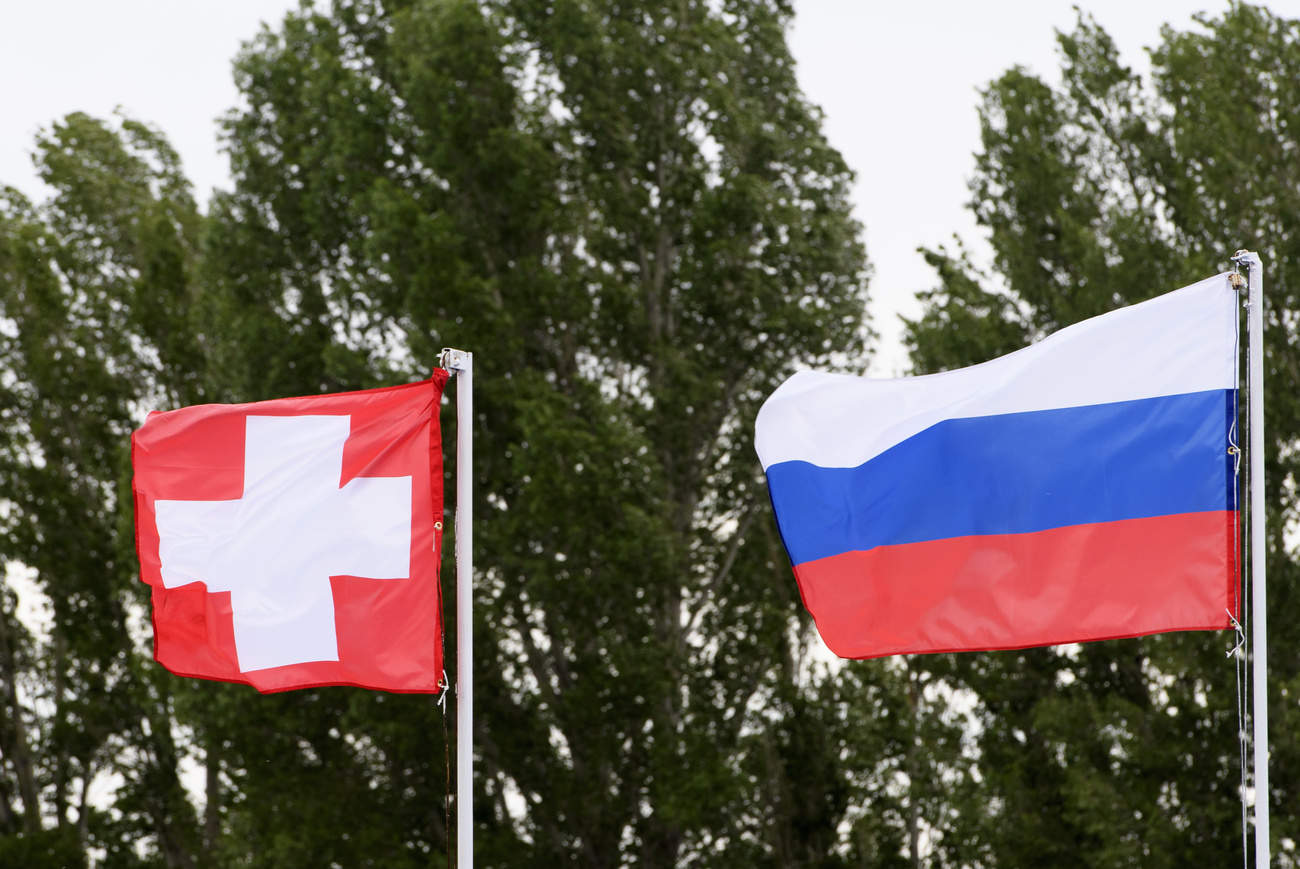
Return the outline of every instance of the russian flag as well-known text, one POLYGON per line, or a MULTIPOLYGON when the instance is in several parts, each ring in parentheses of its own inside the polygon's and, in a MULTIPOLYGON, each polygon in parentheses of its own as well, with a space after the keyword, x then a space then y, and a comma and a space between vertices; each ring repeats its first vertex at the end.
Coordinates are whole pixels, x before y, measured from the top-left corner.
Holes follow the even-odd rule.
POLYGON ((779 525, 802 595, 828 647, 840 657, 863 658, 905 653, 1006 649, 1128 637, 1167 631, 1227 628, 1239 612, 1234 428, 1237 404, 1237 295, 1222 276, 1065 328, 1025 349, 977 366, 933 375, 887 380, 805 371, 792 376, 763 404, 757 419, 756 443, 779 525))

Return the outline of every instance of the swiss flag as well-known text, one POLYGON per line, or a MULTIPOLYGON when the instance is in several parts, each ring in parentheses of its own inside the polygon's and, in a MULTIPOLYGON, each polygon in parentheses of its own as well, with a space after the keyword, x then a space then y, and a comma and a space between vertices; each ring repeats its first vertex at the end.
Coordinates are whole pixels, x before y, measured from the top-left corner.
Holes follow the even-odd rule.
POLYGON ((178 675, 250 684, 262 692, 328 685, 349 685, 403 692, 437 692, 443 668, 439 571, 443 516, 442 455, 438 412, 448 372, 436 369, 430 380, 391 388, 235 405, 205 405, 152 414, 132 438, 137 543, 142 579, 152 587, 155 660, 178 675))

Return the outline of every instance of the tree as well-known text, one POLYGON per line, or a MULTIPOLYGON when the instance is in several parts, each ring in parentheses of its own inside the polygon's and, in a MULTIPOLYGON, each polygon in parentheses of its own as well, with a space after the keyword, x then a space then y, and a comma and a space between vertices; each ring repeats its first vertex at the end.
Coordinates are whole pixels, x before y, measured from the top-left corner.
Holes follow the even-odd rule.
POLYGON ((69 117, 38 146, 55 198, 37 207, 9 194, 0 258, 7 562, 28 567, 57 610, 50 641, 25 634, 6 598, 0 647, 5 673, 0 853, 22 860, 104 851, 104 865, 441 866, 447 842, 439 708, 433 698, 330 689, 261 698, 245 688, 176 680, 154 667, 127 625, 145 612, 133 558, 126 435, 148 408, 367 387, 424 376, 444 343, 477 352, 478 678, 476 836, 483 865, 897 865, 907 820, 890 747, 907 742, 906 683, 885 665, 833 670, 810 659, 813 633, 793 588, 749 438, 758 404, 796 366, 865 358, 865 257, 846 197, 851 174, 820 134, 820 115, 800 94, 784 39, 791 11, 785 2, 619 4, 428 1, 307 6, 250 43, 235 64, 245 104, 224 122, 236 184, 200 216, 166 140, 143 124, 69 117), (97 769, 126 778, 106 812, 83 799, 97 769), (185 758, 205 768, 201 819, 179 782, 185 758))
POLYGON ((33 635, 14 616, 15 597, 7 590, 0 601, 0 667, 4 712, 0 719, 0 855, 19 866, 78 865, 92 840, 108 865, 133 865, 143 855, 167 866, 192 866, 193 809, 180 787, 167 677, 147 665, 127 626, 144 615, 145 597, 135 578, 128 439, 140 402, 192 403, 201 400, 202 357, 190 322, 199 218, 175 154, 156 130, 128 120, 115 127, 73 114, 38 140, 37 165, 55 195, 38 208, 7 187, 0 199, 0 518, 0 559, 7 569, 29 567, 52 605, 48 636, 33 635), (87 802, 91 782, 107 771, 122 777, 112 813, 87 802))
MULTIPOLYGON (((229 388, 242 396, 363 384, 428 369, 441 343, 476 349, 478 469, 479 659, 480 846, 488 864, 670 865, 687 858, 748 863, 793 838, 786 863, 829 858, 847 802, 833 744, 814 748, 832 778, 805 784, 820 806, 804 821, 754 790, 744 771, 755 751, 798 721, 814 695, 798 686, 808 626, 792 593, 748 440, 756 405, 797 364, 825 364, 835 353, 861 354, 864 259, 846 199, 849 171, 820 135, 818 113, 800 96, 784 38, 789 9, 777 3, 659 3, 338 3, 328 14, 306 10, 250 46, 236 67, 249 108, 226 122, 237 187, 213 207, 223 250, 217 309, 284 312, 258 321, 316 349, 293 351, 297 368, 258 364, 229 388), (396 335, 391 348, 367 336, 396 335)), ((274 798, 249 781, 240 815, 262 836, 292 834, 256 806, 274 798)), ((373 709, 380 699, 337 694, 319 701, 325 709, 373 709)), ((431 725, 411 713, 391 733, 413 746, 431 725)), ((764 771, 786 790, 796 775, 778 750, 764 771)), ((400 804, 405 772, 389 766, 390 800, 400 804)), ((409 763, 397 747, 375 743, 386 764, 409 763)), ((414 812, 403 838, 430 827, 414 812)))
MULTIPOLYGON (((928 252, 941 280, 919 319, 907 325, 915 368, 925 372, 978 363, 1080 319, 1161 293, 1225 269, 1231 252, 1243 247, 1261 251, 1266 261, 1266 380, 1270 611, 1286 612, 1296 592, 1296 561, 1283 536, 1296 505, 1291 486, 1300 421, 1294 392, 1295 228, 1294 102, 1300 25, 1246 4, 1235 4, 1220 18, 1201 17, 1195 31, 1164 30, 1149 84, 1120 62, 1110 36, 1085 16, 1073 32, 1059 36, 1063 82, 1056 88, 1020 69, 1009 70, 983 93, 982 132, 970 205, 992 241, 996 282, 978 273, 961 253, 928 252)), ((977 835, 990 845, 994 865, 1091 866, 1225 864, 1242 858, 1236 700, 1229 636, 1191 632, 1055 649, 983 654, 934 663, 935 671, 977 695, 984 811, 975 813, 977 835)), ((1296 636, 1284 622, 1270 636, 1274 853, 1293 863, 1295 760, 1290 695, 1296 689, 1296 636)))
MULTIPOLYGON (((443 713, 434 699, 337 688, 262 697, 243 687, 174 679, 148 662, 145 600, 134 562, 126 436, 147 408, 361 388, 422 377, 446 343, 477 352, 478 713, 477 845, 483 865, 938 866, 1154 866, 1228 862, 1240 856, 1235 690, 1222 635, 1186 634, 1064 648, 830 665, 819 660, 763 490, 749 435, 758 404, 794 367, 865 359, 865 257, 845 199, 851 174, 821 136, 819 113, 800 95, 784 40, 791 8, 777 1, 619 5, 611 0, 341 2, 304 8, 250 42, 235 64, 244 103, 223 126, 237 181, 201 215, 162 133, 136 122, 70 116, 39 139, 37 158, 54 197, 36 206, 6 190, 0 212, 0 558, 46 593, 53 611, 48 637, 18 621, 10 591, 0 604, 0 864, 124 866, 445 866, 443 713), (88 799, 89 781, 121 780, 105 806, 88 799)), ((959 252, 929 251, 940 280, 907 335, 919 373, 981 362, 1078 320, 1205 276, 1239 246, 1261 250, 1268 261, 1271 602, 1289 608, 1297 572, 1283 532, 1295 513, 1296 363, 1294 110, 1300 24, 1242 4, 1191 32, 1165 31, 1150 85, 1121 65, 1109 37, 1087 18, 1063 37, 1060 87, 1013 69, 987 89, 972 205, 996 252, 987 276, 959 252)), ((1273 621, 1273 825, 1283 863, 1296 827, 1296 629, 1273 621)))

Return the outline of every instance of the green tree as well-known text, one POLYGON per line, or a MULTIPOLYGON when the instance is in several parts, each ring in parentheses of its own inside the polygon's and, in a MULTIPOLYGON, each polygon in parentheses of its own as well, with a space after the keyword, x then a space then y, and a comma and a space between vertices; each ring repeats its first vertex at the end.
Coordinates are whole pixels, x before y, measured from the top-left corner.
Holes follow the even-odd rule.
MULTIPOLYGON (((925 296, 924 314, 906 328, 917 372, 935 371, 985 361, 1069 323, 1170 290, 1227 268, 1231 252, 1243 247, 1261 251, 1266 263, 1266 386, 1270 612, 1287 613, 1296 592, 1296 561, 1282 534, 1294 515, 1295 442, 1300 429, 1294 386, 1298 372, 1294 337, 1297 173, 1294 107, 1300 62, 1300 24, 1244 4, 1235 4, 1220 18, 1202 17, 1193 31, 1164 30, 1149 83, 1121 63, 1110 37, 1087 16, 1059 39, 1063 79, 1057 88, 1020 69, 1010 70, 985 90, 971 206, 992 243, 995 281, 977 271, 962 253, 929 252, 941 284, 925 296)), ((931 665, 937 674, 977 696, 982 794, 961 821, 989 846, 992 865, 1115 866, 1227 865, 1242 858, 1235 680, 1228 635, 1187 633, 1062 648, 963 656, 931 665)), ((1294 706, 1297 637, 1292 627, 1274 618, 1270 640, 1274 854, 1292 866, 1296 836, 1294 706)))
POLYGON ((0 219, 0 467, 4 563, 28 570, 55 608, 50 638, 27 633, 7 592, 0 613, 5 715, 0 721, 0 856, 60 866, 91 852, 101 865, 441 866, 446 845, 441 712, 433 698, 336 689, 262 697, 245 688, 173 679, 148 661, 141 634, 146 590, 135 579, 127 435, 149 408, 369 387, 424 376, 444 343, 476 351, 478 600, 477 843, 483 865, 900 865, 911 812, 894 751, 917 737, 907 680, 885 664, 833 669, 813 659, 813 630, 797 599, 751 446, 752 419, 761 400, 795 367, 865 357, 865 257, 846 197, 851 174, 820 133, 820 113, 801 96, 785 41, 791 10, 783 3, 425 2, 309 4, 248 44, 234 68, 246 104, 224 122, 236 183, 201 216, 162 134, 138 123, 69 116, 38 143, 38 162, 56 195, 38 207, 7 191, 0 219), (179 783, 187 756, 205 769, 202 818, 179 783), (96 774, 123 778, 105 811, 85 800, 96 774))
MULTIPOLYGON (((478 721, 477 844, 483 865, 942 866, 1168 866, 1226 862, 1240 857, 1233 678, 1221 635, 1187 634, 1057 649, 830 665, 818 660, 748 441, 756 406, 794 367, 865 358, 865 258, 845 199, 850 176, 798 88, 785 40, 791 9, 784 2, 652 3, 426 0, 305 7, 251 42, 235 63, 244 105, 224 122, 236 183, 201 216, 162 134, 136 122, 69 117, 40 138, 36 157, 54 196, 37 206, 6 190, 0 215, 0 555, 47 594, 54 612, 49 636, 26 629, 6 589, 0 607, 0 864, 131 866, 444 866, 442 715, 434 699, 338 688, 262 697, 243 687, 173 679, 148 661, 145 588, 135 578, 126 435, 148 408, 359 388, 422 377, 446 343, 477 352, 478 721), (87 801, 87 781, 121 781, 105 810, 87 801), (187 759, 206 775, 198 802, 180 784, 187 759)), ((937 371, 1000 355, 1061 326, 1205 276, 1243 245, 1268 257, 1271 598, 1278 613, 1290 606, 1296 570, 1281 530, 1293 519, 1296 421, 1294 325, 1295 118, 1300 25, 1241 4, 1192 32, 1165 31, 1149 86, 1121 64, 1107 35, 1087 19, 1063 37, 1059 88, 1014 69, 988 87, 972 204, 993 245, 992 275, 981 274, 961 252, 929 252, 941 280, 907 333, 917 371, 937 371)), ((1295 629, 1274 620, 1274 810, 1281 863, 1296 827, 1295 629)))
MULTIPOLYGON (((781 3, 585 3, 357 2, 294 15, 250 45, 236 66, 248 107, 226 121, 237 187, 214 203, 214 309, 234 315, 215 326, 240 360, 222 369, 230 394, 251 397, 367 384, 426 371, 443 343, 477 350, 478 648, 479 847, 487 864, 672 865, 687 858, 721 864, 819 865, 834 857, 851 790, 825 719, 836 715, 834 678, 801 665, 810 637, 775 536, 748 434, 759 402, 795 367, 863 353, 864 258, 846 198, 850 172, 821 135, 819 113, 800 95, 784 37, 791 10, 781 3), (256 354, 291 356, 293 370, 256 354)), ((431 703, 339 692, 255 702, 304 725, 281 740, 307 739, 320 758, 330 734, 364 730, 384 770, 380 786, 354 800, 313 802, 337 827, 372 799, 387 840, 440 848, 428 808, 440 804, 435 766, 412 772, 410 754, 434 729, 431 703), (388 731, 374 732, 381 704, 394 712, 388 731)), ((266 811, 300 780, 300 753, 270 749, 258 729, 233 728, 226 758, 245 769, 234 841, 283 841, 308 864, 326 856, 299 815, 266 811)), ((254 864, 296 865, 291 857, 248 851, 254 864)), ((235 698, 240 720, 252 714, 248 697, 235 698)), ((334 761, 320 775, 353 775, 334 761)))
POLYGON ((36 155, 38 170, 55 194, 38 208, 7 187, 0 195, 0 522, 0 559, 6 570, 29 568, 52 605, 49 636, 32 635, 15 617, 15 598, 7 588, 0 600, 0 663, 4 713, 0 720, 0 856, 24 866, 79 865, 90 842, 102 852, 104 865, 193 865, 193 809, 177 778, 181 752, 174 740, 167 676, 147 664, 128 629, 129 620, 142 620, 147 599, 135 577, 128 438, 142 404, 201 401, 202 355, 189 323, 200 220, 175 154, 155 130, 129 120, 113 126, 74 114, 41 136, 36 155), (112 812, 86 802, 91 781, 105 774, 122 777, 112 812))

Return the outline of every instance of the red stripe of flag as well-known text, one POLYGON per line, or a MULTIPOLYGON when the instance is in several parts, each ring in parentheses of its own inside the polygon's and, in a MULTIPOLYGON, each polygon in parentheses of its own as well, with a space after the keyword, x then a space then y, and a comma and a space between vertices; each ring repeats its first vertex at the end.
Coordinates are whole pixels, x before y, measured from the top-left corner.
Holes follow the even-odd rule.
POLYGON ((1225 629, 1238 614, 1235 538, 1236 511, 1213 511, 1063 527, 1034 533, 962 537, 849 552, 801 564, 794 568, 803 598, 830 650, 843 658, 867 658, 897 654, 1020 648, 1130 637, 1166 631, 1225 629))

